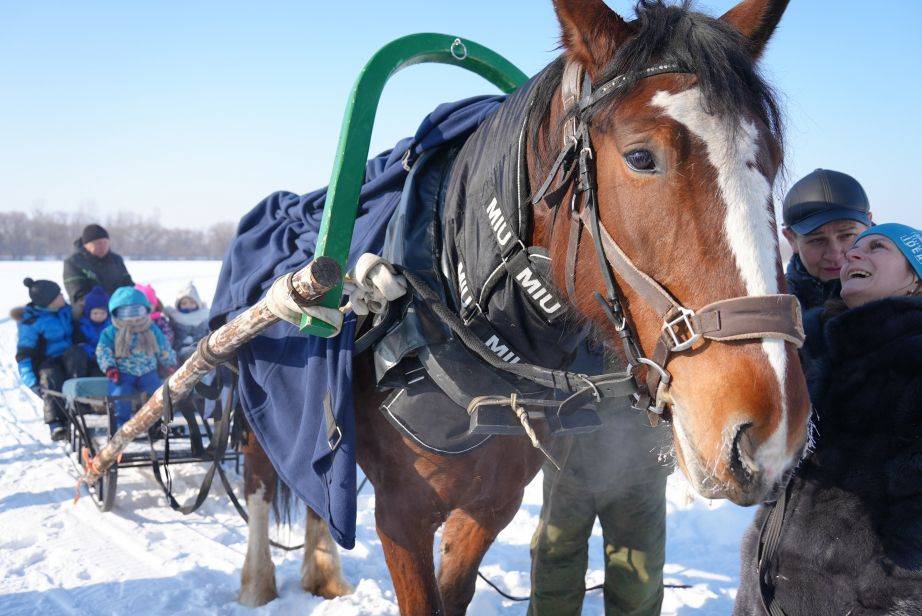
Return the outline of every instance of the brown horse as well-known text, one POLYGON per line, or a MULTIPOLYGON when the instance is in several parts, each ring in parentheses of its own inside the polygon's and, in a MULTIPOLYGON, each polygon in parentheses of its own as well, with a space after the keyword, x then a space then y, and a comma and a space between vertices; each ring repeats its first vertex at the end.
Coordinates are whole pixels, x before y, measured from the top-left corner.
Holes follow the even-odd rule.
MULTIPOLYGON (((562 29, 564 55, 545 70, 544 87, 534 103, 542 112, 529 128, 528 173, 532 188, 541 185, 561 148, 568 112, 561 90, 565 65, 578 65, 596 85, 627 74, 623 87, 597 103, 587 124, 594 148, 599 216, 604 227, 639 270, 658 282, 682 306, 699 308, 723 299, 783 293, 784 285, 770 190, 782 160, 779 114, 771 93, 754 66, 780 19, 788 0, 745 0, 718 19, 652 0, 639 2, 636 21, 627 22, 599 0, 553 0, 562 29), (682 69, 654 74, 642 72, 662 63, 673 63, 682 69)), ((495 437, 474 452, 446 458, 424 451, 399 434, 377 410, 385 394, 376 392, 372 362, 367 355, 355 359, 355 395, 358 430, 358 462, 375 487, 377 528, 402 614, 462 614, 473 596, 477 569, 489 546, 518 510, 525 486, 536 474, 543 459, 525 437, 495 437), (438 573, 433 562, 434 532, 444 524, 438 573)), ((668 361, 672 387, 662 397, 672 418, 677 462, 693 486, 703 495, 748 505, 762 500, 803 453, 809 404, 795 345, 775 338, 704 340, 668 361)), ((604 290, 602 266, 588 232, 577 236, 574 254, 568 256, 571 216, 555 216, 555 209, 542 202, 534 206, 532 245, 545 247, 551 255, 553 280, 560 289, 567 288, 568 260, 576 267, 570 300, 575 311, 595 325, 597 335, 615 345, 617 329, 593 295, 604 290)), ((268 510, 265 504, 251 519, 251 539, 240 599, 255 605, 276 596, 265 536, 268 510)), ((636 288, 619 275, 615 279, 642 352, 649 358, 663 335, 663 319, 636 288)), ((303 587, 327 597, 347 590, 328 536, 319 560, 309 545, 303 587)), ((248 502, 253 510, 261 494, 255 488, 275 482, 271 467, 252 456, 247 458, 248 502)))

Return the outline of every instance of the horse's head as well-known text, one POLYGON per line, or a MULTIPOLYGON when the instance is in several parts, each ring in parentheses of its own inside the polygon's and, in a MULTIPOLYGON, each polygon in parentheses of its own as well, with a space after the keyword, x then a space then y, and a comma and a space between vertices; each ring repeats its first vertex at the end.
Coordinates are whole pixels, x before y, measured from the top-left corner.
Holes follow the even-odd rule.
MULTIPOLYGON (((636 21, 626 22, 599 0, 554 0, 562 27, 566 62, 578 63, 596 86, 622 75, 626 81, 583 114, 593 144, 600 220, 617 244, 641 271, 659 283, 678 303, 694 311, 720 300, 785 293, 772 204, 772 186, 782 158, 779 114, 770 90, 754 65, 781 17, 788 0, 746 0, 718 19, 651 0, 638 3, 636 21), (642 77, 640 72, 663 63, 675 63, 680 71, 642 77)), ((707 497, 726 497, 742 505, 760 501, 800 456, 805 443, 809 403, 795 345, 778 338, 751 337, 740 340, 703 340, 667 360, 672 386, 663 396, 672 415, 677 460, 696 489, 707 497)), ((618 333, 593 295, 603 290, 602 270, 591 237, 583 232, 576 252, 574 305, 616 341, 618 333)), ((663 319, 639 291, 617 275, 619 290, 643 351, 649 358, 663 332, 663 319)), ((544 240, 552 246, 555 281, 565 288, 568 239, 571 217, 558 215, 544 240)), ((546 134, 545 169, 550 151, 560 147, 565 109, 555 93, 546 134)))

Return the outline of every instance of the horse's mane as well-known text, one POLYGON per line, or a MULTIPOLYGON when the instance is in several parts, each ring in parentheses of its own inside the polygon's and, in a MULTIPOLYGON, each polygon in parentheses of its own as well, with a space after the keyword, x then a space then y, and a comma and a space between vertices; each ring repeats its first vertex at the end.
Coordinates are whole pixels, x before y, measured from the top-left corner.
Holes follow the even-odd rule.
MULTIPOLYGON (((637 80, 629 76, 661 62, 675 62, 684 70, 696 75, 707 111, 733 122, 731 126, 739 126, 735 120, 745 113, 754 113, 769 129, 779 148, 783 145, 782 115, 774 92, 761 76, 741 34, 730 25, 720 20, 691 10, 691 0, 683 0, 679 5, 670 5, 661 0, 639 0, 635 8, 636 18, 631 24, 638 33, 618 49, 614 57, 595 79, 597 85, 620 75, 628 75, 624 87, 615 90, 602 101, 609 103, 596 105, 593 115, 603 114, 610 105, 631 91, 637 80)), ((541 83, 536 90, 534 108, 545 114, 531 125, 534 144, 541 126, 546 124, 553 99, 563 71, 564 60, 562 55, 544 69, 541 83)))

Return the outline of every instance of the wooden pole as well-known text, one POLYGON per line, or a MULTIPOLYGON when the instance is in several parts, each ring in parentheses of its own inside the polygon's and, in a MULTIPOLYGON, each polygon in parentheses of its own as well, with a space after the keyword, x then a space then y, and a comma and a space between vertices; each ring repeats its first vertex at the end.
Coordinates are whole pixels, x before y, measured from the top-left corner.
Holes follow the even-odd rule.
MULTIPOLYGON (((192 391, 193 387, 225 357, 232 355, 237 349, 280 320, 269 309, 268 302, 265 298, 209 335, 206 340, 204 354, 201 345, 193 354, 148 400, 134 416, 118 430, 96 456, 87 462, 85 476, 80 480, 91 486, 117 460, 123 450, 137 437, 145 433, 161 417, 163 410, 163 388, 168 386, 173 403, 180 401, 192 391)), ((330 290, 342 283, 341 270, 337 262, 330 257, 319 257, 292 275, 291 286, 303 302, 316 303, 330 290)))

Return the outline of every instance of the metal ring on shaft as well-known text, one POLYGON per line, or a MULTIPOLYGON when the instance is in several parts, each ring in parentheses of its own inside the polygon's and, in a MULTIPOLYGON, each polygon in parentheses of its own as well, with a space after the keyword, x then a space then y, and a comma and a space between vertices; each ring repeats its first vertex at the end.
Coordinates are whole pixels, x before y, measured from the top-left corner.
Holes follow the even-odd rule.
POLYGON ((459 61, 462 61, 466 59, 468 55, 468 52, 466 47, 460 38, 456 38, 452 43, 450 47, 450 52, 453 57, 459 61), (455 50, 460 49, 460 53, 455 50))

